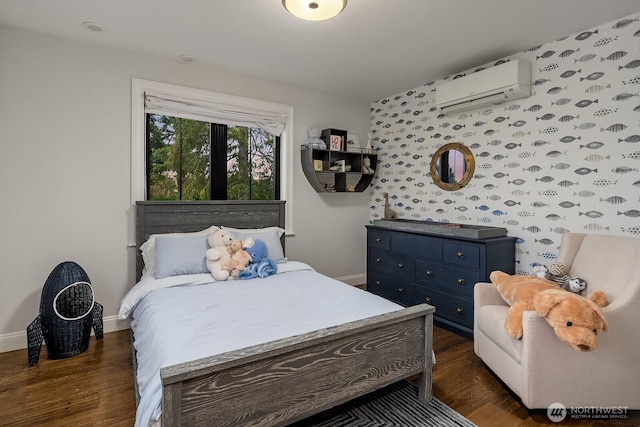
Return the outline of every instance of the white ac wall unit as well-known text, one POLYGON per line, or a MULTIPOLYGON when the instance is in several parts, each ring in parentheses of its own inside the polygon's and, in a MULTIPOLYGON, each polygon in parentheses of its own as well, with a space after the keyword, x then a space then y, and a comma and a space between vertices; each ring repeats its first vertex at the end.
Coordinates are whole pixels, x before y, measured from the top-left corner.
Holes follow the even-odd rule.
POLYGON ((512 60, 496 66, 445 82, 436 87, 436 106, 444 113, 458 112, 478 108, 486 105, 499 103, 530 96, 531 92, 531 71, 530 64, 521 60, 512 60))

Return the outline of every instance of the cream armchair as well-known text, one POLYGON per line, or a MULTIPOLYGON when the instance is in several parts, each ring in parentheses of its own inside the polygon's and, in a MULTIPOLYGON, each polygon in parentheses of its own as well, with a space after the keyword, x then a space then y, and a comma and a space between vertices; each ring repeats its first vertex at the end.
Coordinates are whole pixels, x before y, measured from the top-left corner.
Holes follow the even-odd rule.
POLYGON ((603 309, 609 325, 609 332, 599 333, 597 349, 591 352, 578 352, 560 341, 545 320, 533 311, 525 311, 523 319, 524 334, 520 341, 506 335, 503 324, 508 308, 491 283, 477 283, 474 288, 474 349, 477 356, 519 397, 527 408, 547 408, 553 403, 561 403, 567 407, 606 406, 627 407, 635 410, 640 409, 640 239, 607 235, 568 233, 563 235, 557 262, 563 262, 572 275, 578 275, 588 281, 587 293, 597 290, 604 290, 611 303, 603 309))

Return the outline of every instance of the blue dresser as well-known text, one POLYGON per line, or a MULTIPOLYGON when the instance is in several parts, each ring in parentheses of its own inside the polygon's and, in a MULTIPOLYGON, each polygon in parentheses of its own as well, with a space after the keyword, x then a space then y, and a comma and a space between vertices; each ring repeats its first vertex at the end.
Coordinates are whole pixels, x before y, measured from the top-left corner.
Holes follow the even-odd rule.
POLYGON ((501 237, 485 239, 455 238, 423 233, 399 231, 373 225, 368 225, 367 230, 367 290, 405 306, 413 305, 425 302, 436 307, 434 318, 435 324, 464 336, 471 338, 473 334, 473 288, 476 282, 489 281, 489 274, 494 270, 501 270, 513 275, 515 271, 515 237, 501 237))

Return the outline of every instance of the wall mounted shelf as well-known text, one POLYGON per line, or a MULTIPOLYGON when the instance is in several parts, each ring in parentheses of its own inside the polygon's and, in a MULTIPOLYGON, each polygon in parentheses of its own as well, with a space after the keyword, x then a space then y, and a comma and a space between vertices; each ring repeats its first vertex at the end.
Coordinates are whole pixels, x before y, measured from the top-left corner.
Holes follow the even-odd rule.
POLYGON ((358 151, 339 151, 313 148, 303 145, 301 151, 302 168, 308 181, 317 192, 362 192, 368 187, 372 180, 377 166, 377 154, 370 153, 365 149, 358 149, 358 151), (365 165, 365 157, 370 160, 369 172, 365 165))

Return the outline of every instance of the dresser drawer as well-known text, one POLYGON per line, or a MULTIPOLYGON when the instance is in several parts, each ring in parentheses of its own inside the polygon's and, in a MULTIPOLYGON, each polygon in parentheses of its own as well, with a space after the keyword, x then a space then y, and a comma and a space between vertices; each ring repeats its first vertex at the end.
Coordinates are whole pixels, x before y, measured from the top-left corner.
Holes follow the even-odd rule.
POLYGON ((411 305, 413 301, 413 293, 414 285, 410 282, 405 280, 401 280, 396 277, 376 272, 369 272, 367 279, 367 291, 406 306, 411 305))
POLYGON ((386 249, 390 249, 390 238, 389 233, 381 232, 370 230, 368 233, 367 243, 369 247, 373 248, 386 249))
POLYGON ((403 253, 387 251, 370 248, 368 263, 370 269, 378 272, 383 273, 402 279, 413 281, 414 277, 415 263, 415 259, 403 253))
POLYGON ((449 241, 445 241, 443 244, 443 250, 444 262, 458 265, 476 269, 479 269, 480 265, 480 247, 478 246, 449 241))
POLYGON ((446 294, 432 288, 428 288, 416 286, 414 290, 414 300, 418 303, 426 303, 436 307, 435 316, 445 319, 473 330, 473 300, 454 296, 446 294))
POLYGON ((444 292, 464 297, 473 298, 473 287, 479 281, 479 271, 446 266, 437 262, 417 259, 416 262, 416 282, 421 285, 438 289, 444 292))
POLYGON ((407 233, 395 233, 391 235, 391 249, 394 251, 403 252, 409 254, 414 257, 423 258, 428 258, 438 260, 442 260, 442 239, 423 235, 418 235, 407 233))

